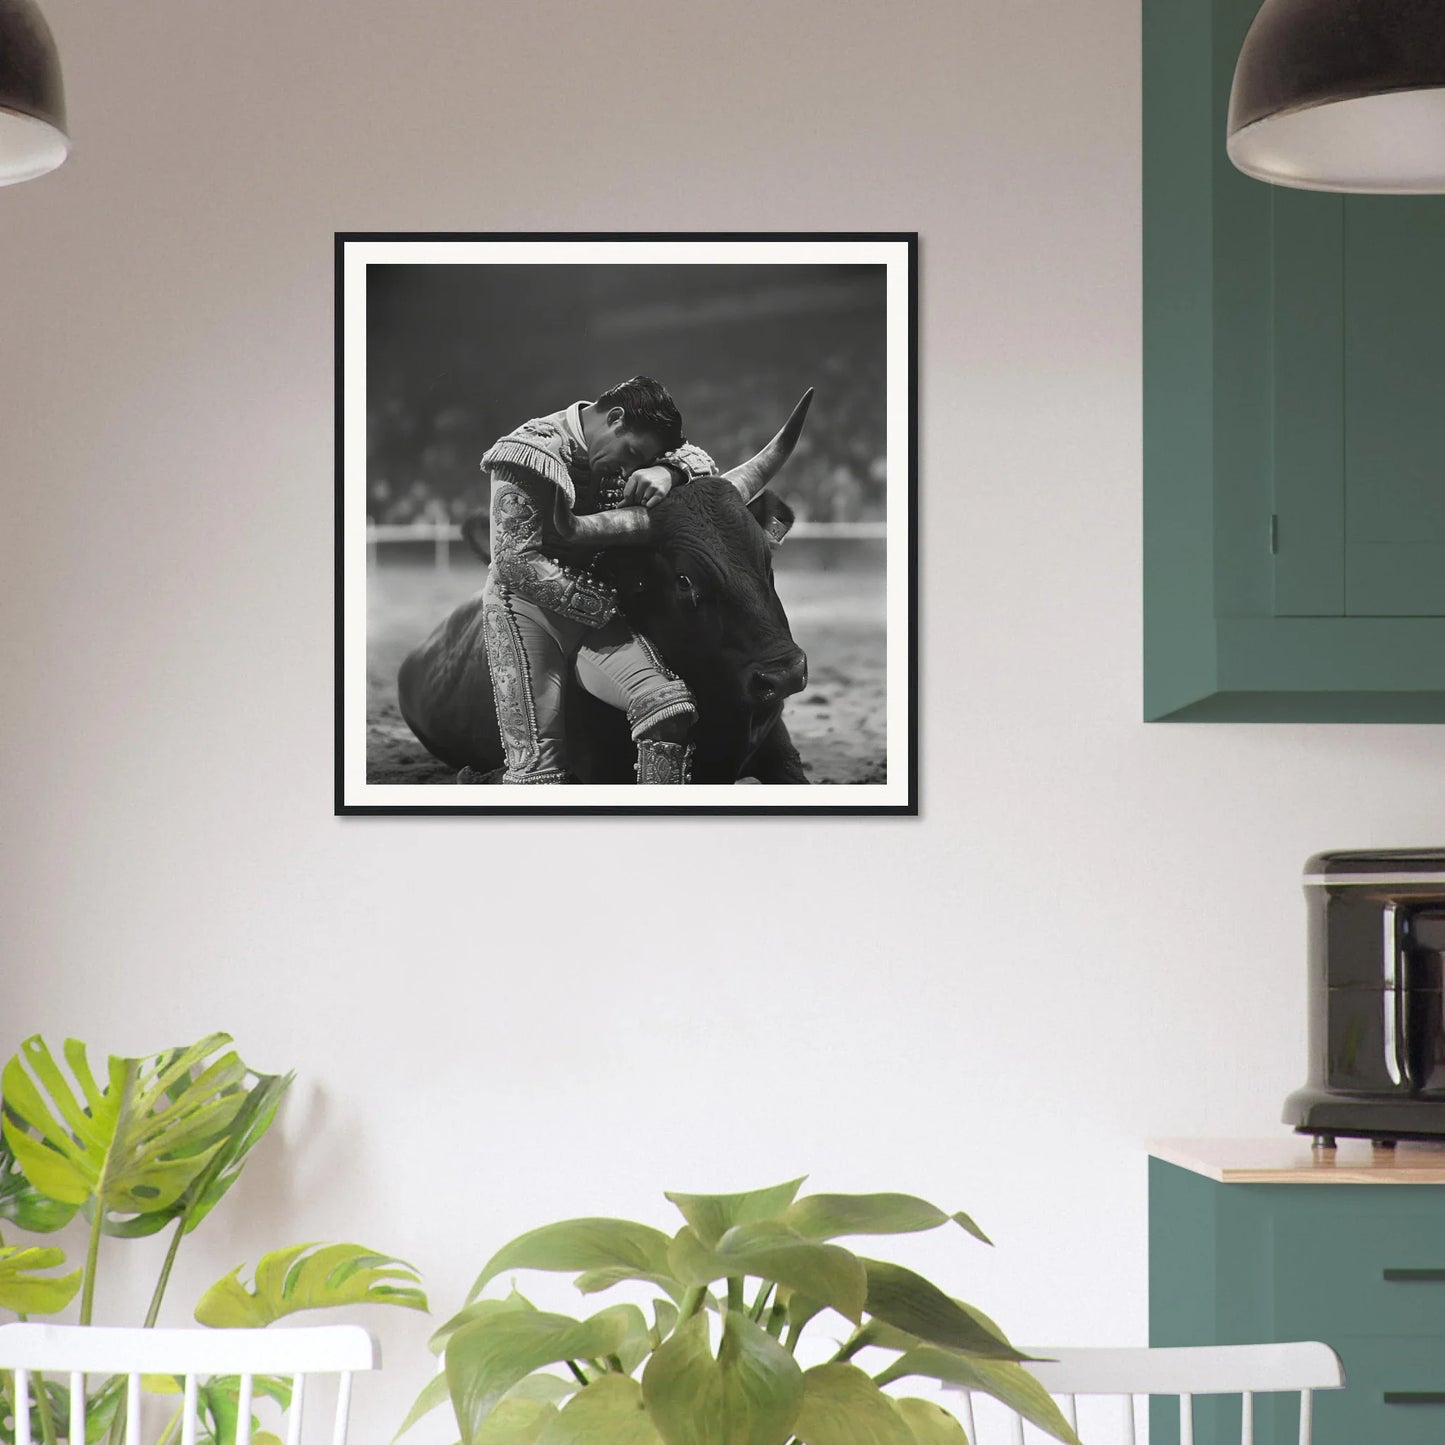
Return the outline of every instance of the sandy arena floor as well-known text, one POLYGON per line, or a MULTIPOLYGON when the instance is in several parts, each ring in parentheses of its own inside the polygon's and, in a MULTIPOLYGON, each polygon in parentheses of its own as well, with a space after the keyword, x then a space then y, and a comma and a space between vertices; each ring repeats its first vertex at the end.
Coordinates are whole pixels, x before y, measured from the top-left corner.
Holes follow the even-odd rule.
MULTIPOLYGON (((814 782, 875 783, 886 781, 886 710, 884 648, 884 575, 881 567, 820 566, 800 548, 798 558, 786 567, 781 553, 777 570, 778 586, 796 639, 809 655, 810 687, 788 702, 785 720, 814 782)), ((385 559, 372 568, 368 581, 368 782, 454 784, 455 773, 426 752, 401 718, 396 701, 396 673, 404 657, 457 603, 481 587, 484 574, 480 564, 459 556, 449 572, 436 570, 429 561, 385 559)))

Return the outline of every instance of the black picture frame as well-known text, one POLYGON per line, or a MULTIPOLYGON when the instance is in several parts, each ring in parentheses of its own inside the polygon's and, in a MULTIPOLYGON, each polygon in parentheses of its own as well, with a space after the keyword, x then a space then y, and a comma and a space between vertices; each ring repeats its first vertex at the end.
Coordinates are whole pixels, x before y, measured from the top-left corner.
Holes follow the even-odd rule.
POLYGON ((336 816, 544 817, 549 816, 919 816, 919 686, 918 236, 916 232, 813 232, 338 232, 335 236, 335 480, 334 557, 335 720, 334 809, 336 816), (895 416, 901 404, 906 445, 901 540, 887 544, 886 608, 891 617, 900 603, 906 620, 901 648, 889 630, 885 785, 837 783, 789 790, 784 799, 780 785, 764 785, 775 802, 762 802, 758 787, 734 787, 737 802, 718 800, 718 788, 665 790, 667 801, 639 803, 623 787, 593 784, 582 789, 470 789, 462 801, 431 783, 422 799, 413 785, 357 780, 357 764, 366 769, 367 709, 354 704, 358 686, 355 612, 358 569, 364 582, 375 527, 366 524, 367 552, 357 558, 357 458, 348 453, 348 437, 355 438, 356 406, 366 406, 365 377, 358 378, 356 262, 359 248, 372 248, 366 254, 410 256, 412 247, 498 247, 579 247, 579 256, 614 247, 720 246, 797 248, 800 262, 812 256, 842 254, 848 247, 897 249, 898 291, 889 291, 887 534, 898 538, 895 416), (893 579, 900 560, 907 574, 900 587, 893 579), (905 677, 895 676, 897 652, 902 651, 905 677), (901 356, 907 379, 895 376, 901 356), (905 332, 899 348, 893 326, 905 332))

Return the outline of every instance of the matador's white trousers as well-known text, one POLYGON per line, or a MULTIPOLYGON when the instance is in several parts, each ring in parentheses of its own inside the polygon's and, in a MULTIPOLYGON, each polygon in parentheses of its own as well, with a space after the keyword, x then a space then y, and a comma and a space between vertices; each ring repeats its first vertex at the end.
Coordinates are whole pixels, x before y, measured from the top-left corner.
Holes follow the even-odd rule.
POLYGON ((695 700, 687 686, 664 666, 651 644, 618 615, 599 628, 592 628, 540 607, 489 579, 483 592, 483 628, 502 743, 506 754, 505 784, 547 784, 570 782, 564 727, 565 692, 573 669, 588 693, 626 713, 634 741, 665 718, 696 714, 695 700))

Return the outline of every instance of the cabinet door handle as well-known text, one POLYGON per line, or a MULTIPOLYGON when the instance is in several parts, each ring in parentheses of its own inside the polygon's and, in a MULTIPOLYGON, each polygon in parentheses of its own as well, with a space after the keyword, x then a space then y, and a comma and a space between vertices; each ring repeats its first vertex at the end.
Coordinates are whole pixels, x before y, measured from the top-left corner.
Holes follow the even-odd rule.
POLYGON ((1387 1391, 1382 1394, 1385 1405, 1420 1406, 1438 1406, 1445 1405, 1445 1392, 1437 1391, 1387 1391))
POLYGON ((1385 1268, 1382 1273, 1384 1281, 1414 1283, 1445 1282, 1445 1268, 1385 1268))

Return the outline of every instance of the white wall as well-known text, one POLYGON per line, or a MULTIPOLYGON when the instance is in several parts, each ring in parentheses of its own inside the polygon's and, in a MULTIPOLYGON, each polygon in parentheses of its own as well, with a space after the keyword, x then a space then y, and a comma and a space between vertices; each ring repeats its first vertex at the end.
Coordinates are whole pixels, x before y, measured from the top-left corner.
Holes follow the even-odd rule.
MULTIPOLYGON (((413 1258, 446 1310, 496 1243, 534 1222, 592 1211, 666 1220, 660 1190, 748 1187, 809 1169, 822 1189, 903 1188, 972 1211, 998 1240, 995 1253, 940 1233, 899 1248, 1027 1340, 1141 1341, 1146 1329, 1144 1147, 1149 1135, 1274 1132, 1281 1097, 1303 1078, 1301 862, 1312 849, 1438 840, 1442 742, 1428 727, 1146 727, 1140 723, 1138 22, 1134 0, 974 0, 845 7, 732 0, 710 6, 345 0, 46 0, 66 61, 77 153, 57 176, 0 195, 0 670, 1 1050, 35 1030, 136 1053, 225 1027, 257 1066, 302 1071, 284 1131, 184 1262, 172 1307, 239 1260, 293 1239, 354 1238, 413 1258), (923 797, 922 820, 338 820, 332 817, 331 232, 364 229, 907 228, 922 239, 923 797)), ((359 1438, 380 1445, 424 1372, 424 1320, 376 1318, 392 1363, 359 1438)), ((125 1318, 124 1279, 102 1280, 101 1315, 125 1318)))

